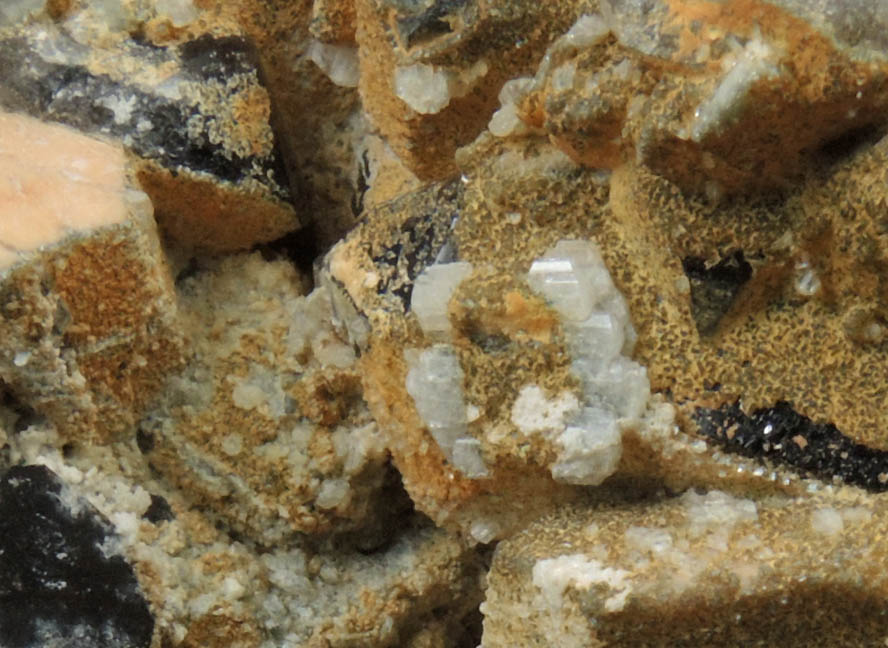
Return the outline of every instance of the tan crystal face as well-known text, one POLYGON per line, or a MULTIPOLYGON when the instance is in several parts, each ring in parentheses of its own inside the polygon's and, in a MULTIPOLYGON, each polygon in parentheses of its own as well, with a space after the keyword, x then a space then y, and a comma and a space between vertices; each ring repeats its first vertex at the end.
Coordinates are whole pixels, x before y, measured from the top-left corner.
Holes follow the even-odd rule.
POLYGON ((56 243, 70 235, 122 221, 127 213, 124 195, 124 155, 121 148, 82 135, 66 127, 46 124, 22 115, 2 113, 0 117, 0 236, 0 269, 19 261, 22 254, 56 243))

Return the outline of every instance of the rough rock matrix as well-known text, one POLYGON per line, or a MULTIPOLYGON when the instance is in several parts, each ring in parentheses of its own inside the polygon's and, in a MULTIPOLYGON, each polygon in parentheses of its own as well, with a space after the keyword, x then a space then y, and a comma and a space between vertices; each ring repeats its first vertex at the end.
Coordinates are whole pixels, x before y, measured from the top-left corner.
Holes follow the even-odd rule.
POLYGON ((15 648, 71 645, 108 648, 487 648, 537 646, 884 646, 888 638, 885 528, 888 460, 888 9, 871 0, 302 0, 14 0, 0 5, 0 642, 15 648))

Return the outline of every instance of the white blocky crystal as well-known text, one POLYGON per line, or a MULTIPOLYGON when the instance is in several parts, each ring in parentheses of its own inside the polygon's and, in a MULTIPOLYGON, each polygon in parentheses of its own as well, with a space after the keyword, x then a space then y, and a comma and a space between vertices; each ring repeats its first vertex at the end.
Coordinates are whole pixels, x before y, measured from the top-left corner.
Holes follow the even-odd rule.
POLYGON ((307 47, 306 54, 328 77, 334 84, 344 87, 357 87, 359 80, 359 64, 357 47, 325 43, 312 39, 307 47))
POLYGON ((612 411, 620 418, 635 419, 640 417, 643 412, 650 395, 650 384, 645 368, 624 356, 618 356, 603 369, 596 369, 595 365, 579 360, 572 364, 573 371, 582 381, 586 402, 612 411))
POLYGON ((423 114, 434 114, 440 112, 449 104, 451 97, 450 86, 451 82, 450 75, 446 69, 441 68, 421 63, 417 63, 412 65, 396 68, 394 76, 394 93, 416 112, 423 114))
POLYGON ((568 483, 582 485, 598 485, 615 472, 622 454, 622 444, 621 435, 616 418, 612 413, 602 409, 586 407, 573 423, 559 436, 558 441, 562 448, 557 461, 551 468, 553 478, 568 483))
POLYGON ((777 77, 780 73, 776 63, 776 55, 773 49, 759 37, 750 40, 739 54, 729 62, 727 72, 718 85, 713 94, 696 109, 694 122, 691 131, 691 140, 699 142, 712 132, 717 132, 732 120, 743 109, 750 91, 755 84, 762 80, 777 77))
POLYGON ((532 288, 546 298, 562 317, 567 346, 572 356, 571 371, 582 384, 582 410, 557 438, 561 447, 551 471, 554 478, 570 483, 591 485, 598 484, 615 471, 621 455, 620 421, 640 418, 650 397, 650 385, 645 368, 628 358, 636 339, 625 300, 614 284, 595 243, 579 240, 562 240, 532 264, 528 279, 532 288))
POLYGON ((566 321, 573 322, 582 322, 592 315, 594 309, 606 296, 615 291, 611 278, 597 247, 587 241, 571 240, 561 240, 543 257, 535 260, 531 266, 528 279, 529 286, 549 300, 566 321))
POLYGON ((460 283, 471 274, 472 264, 465 262, 435 264, 425 269, 416 279, 411 298, 411 310, 416 314, 423 332, 428 336, 448 335, 451 330, 448 314, 448 305, 453 292, 460 283))
POLYGON ((570 344, 572 352, 599 371, 605 368, 621 354, 625 340, 625 325, 621 325, 615 316, 608 312, 601 311, 592 313, 587 319, 573 327, 570 344))
POLYGON ((605 602, 605 609, 610 612, 621 611, 631 590, 630 573, 625 570, 607 567, 598 560, 591 559, 582 554, 573 554, 538 560, 532 570, 532 583, 539 589, 543 599, 553 610, 560 612, 565 592, 570 588, 583 591, 589 590, 593 585, 602 585, 606 587, 609 595, 605 602))
POLYGON ((405 354, 410 368, 406 378, 406 389, 414 401, 419 415, 449 461, 453 462, 454 445, 457 439, 467 437, 467 423, 466 406, 463 391, 463 373, 453 346, 445 344, 439 344, 418 353, 405 354))
POLYGON ((481 452, 481 445, 479 440, 469 437, 457 438, 454 443, 453 456, 453 464, 459 470, 468 478, 485 478, 489 476, 489 471, 483 459, 481 452))

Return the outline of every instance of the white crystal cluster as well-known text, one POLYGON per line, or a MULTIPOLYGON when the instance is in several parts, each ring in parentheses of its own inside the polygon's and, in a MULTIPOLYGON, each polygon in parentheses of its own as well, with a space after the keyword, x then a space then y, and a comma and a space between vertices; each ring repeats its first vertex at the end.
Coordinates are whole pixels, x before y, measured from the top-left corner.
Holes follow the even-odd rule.
MULTIPOLYGON (((499 95, 500 107, 493 115, 488 126, 489 132, 498 137, 507 137, 526 133, 528 128, 519 118, 517 108, 521 101, 532 91, 541 89, 544 85, 554 59, 565 53, 589 48, 603 41, 610 32, 610 27, 599 14, 587 14, 580 17, 567 33, 558 38, 549 46, 534 77, 519 77, 505 83, 499 95)), ((569 76, 572 85, 573 74, 567 66, 562 70, 556 71, 556 76, 565 77, 569 76)))
POLYGON ((393 83, 395 94, 416 112, 422 114, 436 114, 449 105, 451 99, 466 96, 488 72, 488 64, 483 59, 466 68, 457 68, 418 63, 397 67, 394 72, 393 83))
POLYGON ((615 471, 622 452, 620 420, 640 418, 650 395, 650 387, 645 368, 630 359, 636 337, 625 301, 615 286, 596 245, 584 240, 562 240, 532 264, 528 277, 529 285, 548 300, 561 316, 569 350, 572 355, 572 371, 581 382, 583 391, 581 409, 556 439, 562 448, 551 471, 556 479, 573 484, 597 485, 615 471))
POLYGON ((469 418, 463 392, 464 375, 454 348, 448 344, 438 344, 420 351, 410 349, 405 355, 409 368, 406 380, 406 389, 414 401, 419 415, 449 462, 470 478, 486 477, 489 473, 481 455, 480 442, 469 435, 467 427, 469 418))

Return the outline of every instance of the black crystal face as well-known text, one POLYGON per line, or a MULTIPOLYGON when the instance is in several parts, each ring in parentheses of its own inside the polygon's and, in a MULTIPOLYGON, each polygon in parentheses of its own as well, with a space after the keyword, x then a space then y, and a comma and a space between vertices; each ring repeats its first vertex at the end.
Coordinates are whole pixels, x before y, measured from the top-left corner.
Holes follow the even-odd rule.
POLYGON ((746 260, 742 251, 736 251, 708 268, 703 259, 696 257, 687 257, 682 260, 683 269, 690 283, 691 295, 691 309, 699 334, 705 336, 713 334, 722 318, 727 312, 742 287, 752 277, 752 268, 746 260))
POLYGON ((150 646, 154 623, 131 566, 120 556, 106 556, 102 548, 112 534, 111 526, 85 500, 72 503, 64 495, 64 487, 53 472, 42 466, 17 466, 7 471, 0 481, 0 645, 4 648, 36 648, 46 646, 65 648, 138 648, 150 646))
POLYGON ((158 524, 164 521, 169 521, 176 518, 169 504, 165 498, 151 493, 151 503, 142 517, 153 524, 158 524))
POLYGON ((247 41, 242 38, 232 36, 224 37, 216 37, 205 35, 180 45, 179 51, 184 68, 198 77, 211 78, 222 81, 236 74, 254 72, 257 66, 255 53, 247 41))
POLYGON ((405 311, 409 309, 414 281, 425 268, 437 262, 448 262, 456 259, 456 253, 449 241, 453 227, 459 215, 462 195, 462 184, 458 181, 432 187, 426 191, 430 210, 423 214, 406 218, 385 248, 372 257, 374 265, 380 268, 380 280, 376 287, 379 294, 391 294, 399 299, 405 311))
POLYGON ((755 410, 751 415, 745 414, 737 403, 716 409, 698 408, 693 416, 702 434, 718 442, 728 451, 785 465, 828 481, 837 477, 846 483, 877 492, 888 491, 888 452, 871 448, 855 442, 843 434, 833 424, 819 424, 795 411, 789 403, 779 400, 774 407, 755 410))
POLYGON ((453 30, 453 26, 448 18, 465 7, 470 0, 438 0, 427 7, 418 12, 400 16, 397 20, 397 24, 402 40, 410 48, 451 33, 453 30))
MULTIPOLYGON (((16 37, 0 41, 0 107, 65 124, 85 132, 115 137, 140 156, 173 170, 182 168, 236 184, 248 180, 260 183, 279 199, 289 200, 283 162, 277 154, 243 157, 227 149, 211 129, 216 116, 202 113, 197 99, 178 89, 133 84, 90 72, 84 65, 62 63, 42 57, 39 39, 16 37)), ((127 46, 126 53, 144 62, 146 68, 170 66, 181 71, 172 77, 200 85, 220 82, 238 73, 253 74, 258 87, 259 72, 249 45, 241 39, 203 37, 181 45, 177 51, 146 47, 132 40, 127 46)), ((52 46, 63 51, 79 46, 64 35, 53 35, 52 46)))

